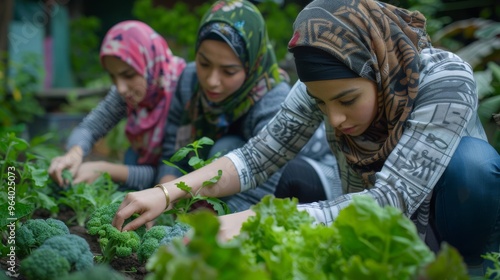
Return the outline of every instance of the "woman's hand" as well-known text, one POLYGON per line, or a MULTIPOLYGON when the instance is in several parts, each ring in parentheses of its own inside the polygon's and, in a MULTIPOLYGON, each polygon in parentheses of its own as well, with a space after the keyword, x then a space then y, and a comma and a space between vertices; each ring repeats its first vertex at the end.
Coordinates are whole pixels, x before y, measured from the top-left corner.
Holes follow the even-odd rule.
POLYGON ((251 210, 246 210, 244 211, 235 213, 221 216, 219 216, 220 227, 218 235, 218 239, 223 242, 228 241, 240 233, 242 225, 248 218, 256 214, 251 210))
POLYGON ((121 231, 134 230, 145 224, 152 221, 160 215, 162 214, 166 207, 166 198, 162 189, 157 187, 135 192, 131 192, 126 195, 117 212, 112 222, 112 225, 121 231), (128 225, 123 226, 125 220, 132 216, 134 213, 141 215, 127 224, 128 225))
POLYGON ((68 183, 62 177, 62 171, 68 169, 72 176, 75 175, 83 160, 83 151, 80 146, 75 146, 70 149, 67 153, 61 156, 53 158, 49 167, 48 172, 49 174, 58 185, 62 187, 68 183))
POLYGON ((87 183, 91 183, 95 181, 102 173, 107 172, 111 172, 108 170, 106 162, 96 161, 93 162, 85 162, 81 164, 73 178, 73 184, 77 184, 83 182, 87 183))

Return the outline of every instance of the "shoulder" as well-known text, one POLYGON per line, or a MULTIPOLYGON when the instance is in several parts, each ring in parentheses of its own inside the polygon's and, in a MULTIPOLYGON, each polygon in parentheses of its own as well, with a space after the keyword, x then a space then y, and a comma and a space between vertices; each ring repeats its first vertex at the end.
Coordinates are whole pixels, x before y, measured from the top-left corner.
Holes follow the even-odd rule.
POLYGON ((258 116, 263 117, 261 116, 273 115, 280 109, 282 104, 286 98, 290 90, 289 84, 285 82, 282 82, 269 91, 259 100, 255 103, 247 113, 246 116, 253 116, 249 118, 255 118, 258 116))
POLYGON ((281 82, 264 95, 261 99, 261 101, 264 100, 271 100, 282 99, 284 100, 290 91, 290 86, 289 84, 285 82, 281 82))
POLYGON ((181 75, 177 87, 175 97, 180 99, 182 104, 185 104, 191 97, 193 95, 195 86, 197 82, 196 69, 195 62, 189 62, 184 69, 181 75))
POLYGON ((186 86, 190 86, 190 85, 196 78, 196 67, 195 62, 189 62, 183 70, 180 77, 179 84, 180 87, 186 86))
POLYGON ((435 48, 426 48, 420 53, 421 63, 420 72, 422 76, 426 76, 438 74, 442 74, 451 75, 455 74, 468 75, 472 75, 473 73, 471 66, 464 60, 454 53, 448 51, 435 48))

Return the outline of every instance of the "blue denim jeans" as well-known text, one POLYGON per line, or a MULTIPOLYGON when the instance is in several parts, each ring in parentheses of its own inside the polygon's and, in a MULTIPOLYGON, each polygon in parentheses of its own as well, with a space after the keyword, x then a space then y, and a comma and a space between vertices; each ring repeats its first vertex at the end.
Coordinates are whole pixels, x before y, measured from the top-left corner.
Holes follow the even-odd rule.
MULTIPOLYGON (((266 195, 274 193, 278 180, 281 175, 281 172, 277 172, 266 180, 267 181, 256 188, 252 189, 226 197, 221 197, 222 200, 225 201, 231 212, 238 212, 249 209, 253 205, 257 203, 266 195)), ((235 135, 226 135, 217 140, 211 148, 208 156, 209 158, 213 156, 219 151, 222 155, 226 154, 234 149, 242 147, 246 142, 241 136, 235 135)))
POLYGON ((246 142, 242 137, 235 135, 226 135, 215 141, 214 145, 211 148, 208 157, 209 158, 213 156, 218 152, 220 152, 222 156, 235 149, 242 147, 246 142))
POLYGON ((133 149, 129 147, 126 151, 124 155, 124 160, 123 160, 125 165, 137 165, 139 156, 133 149))
POLYGON ((482 254, 493 251, 498 252, 498 246, 500 219, 500 156, 494 148, 485 141, 471 137, 463 137, 449 164, 441 178, 435 186, 432 200, 431 225, 434 229, 438 243, 445 241, 457 249, 463 257, 465 262, 469 265, 480 265, 483 261, 482 254))

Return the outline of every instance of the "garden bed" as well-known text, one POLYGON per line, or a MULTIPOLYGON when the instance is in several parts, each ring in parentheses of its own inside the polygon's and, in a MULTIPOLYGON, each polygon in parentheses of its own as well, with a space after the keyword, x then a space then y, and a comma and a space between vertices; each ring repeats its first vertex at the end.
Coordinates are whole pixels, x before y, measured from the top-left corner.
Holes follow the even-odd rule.
MULTIPOLYGON (((135 254, 135 252, 131 257, 125 258, 116 258, 109 264, 113 269, 121 273, 130 280, 143 280, 147 273, 144 264, 140 264, 135 254)), ((91 251, 95 256, 99 256, 102 253, 96 236, 92 236, 87 233, 87 228, 77 225, 68 224, 68 227, 71 233, 80 236, 86 240, 89 245, 91 251)), ((60 220, 66 222, 74 216, 74 212, 70 208, 61 207, 59 212, 55 218, 60 220)), ((32 218, 35 219, 39 218, 42 219, 46 219, 50 217, 50 212, 42 210, 36 210, 32 218)), ((7 270, 6 266, 8 259, 6 256, 1 258, 2 270, 7 270)), ((22 280, 26 279, 21 275, 15 279, 22 280)), ((19 265, 18 263, 16 271, 19 271, 19 265)))

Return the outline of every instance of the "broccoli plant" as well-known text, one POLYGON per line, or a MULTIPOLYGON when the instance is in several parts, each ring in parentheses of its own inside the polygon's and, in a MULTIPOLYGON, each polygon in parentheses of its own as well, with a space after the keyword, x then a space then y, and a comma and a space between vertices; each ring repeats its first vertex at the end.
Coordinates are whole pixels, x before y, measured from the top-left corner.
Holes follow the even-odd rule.
POLYGON ((65 235, 70 233, 68 228, 65 223, 60 220, 52 218, 46 219, 32 219, 28 220, 22 224, 20 226, 16 231, 16 243, 19 257, 23 257, 31 254, 32 250, 33 250, 39 247, 48 239, 54 236, 61 235, 65 235))
MULTIPOLYGON (((222 174, 222 170, 219 170, 217 175, 207 181, 203 182, 202 187, 197 192, 193 192, 191 187, 190 187, 183 182, 176 183, 176 186, 180 189, 188 193, 190 197, 184 198, 176 202, 172 209, 166 212, 166 214, 180 214, 189 212, 194 204, 200 202, 206 202, 210 204, 217 213, 219 215, 229 214, 230 212, 225 202, 217 198, 202 196, 200 193, 201 189, 212 186, 214 184, 219 180, 222 174)), ((213 145, 214 142, 211 138, 203 137, 200 139, 195 141, 180 149, 171 157, 169 161, 164 160, 163 163, 176 168, 184 174, 189 173, 174 163, 179 162, 188 157, 189 157, 188 164, 195 170, 196 170, 208 164, 217 159, 220 155, 220 153, 216 153, 213 157, 203 160, 201 157, 200 150, 206 145, 213 145)))
MULTIPOLYGON (((141 237, 145 232, 145 225, 134 231, 122 232, 111 225, 112 220, 120 205, 120 202, 115 202, 96 209, 92 214, 87 224, 87 230, 90 235, 98 235, 98 240, 101 248, 102 256, 101 262, 105 263, 109 263, 115 256, 120 257, 127 257, 137 250, 139 246, 141 237)), ((136 215, 134 215, 126 221, 126 222, 136 217, 136 215)))
POLYGON ((68 221, 68 223, 76 222, 78 225, 83 227, 95 209, 123 199, 125 193, 118 191, 118 185, 114 182, 108 173, 101 174, 94 182, 90 184, 83 182, 77 184, 73 184, 73 179, 71 173, 66 169, 63 173, 63 178, 69 182, 69 185, 67 189, 60 191, 61 196, 58 200, 59 204, 67 206, 73 210, 75 214, 73 218, 68 221))
POLYGON ((52 237, 46 240, 40 247, 35 250, 27 257, 20 262, 20 272, 29 280, 46 280, 57 279, 62 276, 66 275, 70 272, 88 269, 94 265, 93 260, 93 255, 88 244, 84 238, 74 234, 65 234, 52 237))
POLYGON ((163 245, 170 244, 174 238, 183 238, 186 234, 191 228, 187 223, 177 222, 171 226, 160 225, 156 225, 150 228, 144 235, 141 240, 141 243, 137 252, 138 259, 142 264, 146 261, 155 253, 159 246, 163 245))

